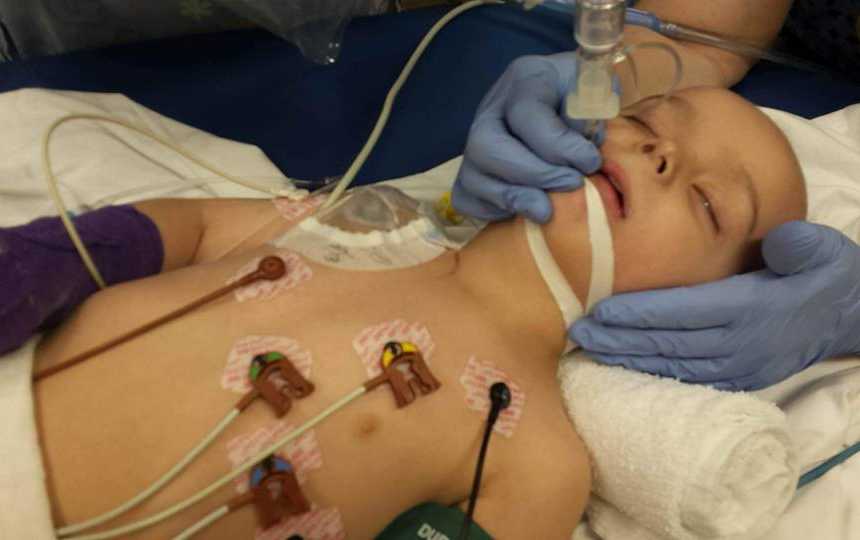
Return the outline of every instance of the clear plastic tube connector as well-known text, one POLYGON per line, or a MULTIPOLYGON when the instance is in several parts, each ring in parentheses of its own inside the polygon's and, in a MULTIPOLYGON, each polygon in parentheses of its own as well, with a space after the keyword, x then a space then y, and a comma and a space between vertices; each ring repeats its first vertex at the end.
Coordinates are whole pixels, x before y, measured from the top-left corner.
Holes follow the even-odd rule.
POLYGON ((565 101, 565 112, 568 117, 575 119, 607 119, 617 116, 620 108, 619 96, 613 92, 612 84, 614 55, 621 42, 623 30, 626 4, 623 0, 578 0, 576 8, 574 35, 579 47, 577 52, 579 69, 577 79, 565 101))
POLYGON ((620 98, 612 89, 612 63, 606 58, 586 59, 580 54, 579 69, 576 83, 566 97, 565 104, 565 114, 572 119, 609 119, 617 116, 620 109, 620 98))
POLYGON ((581 48, 591 54, 609 53, 620 43, 623 31, 626 4, 624 0, 580 0, 576 3, 575 16, 574 37, 581 48))

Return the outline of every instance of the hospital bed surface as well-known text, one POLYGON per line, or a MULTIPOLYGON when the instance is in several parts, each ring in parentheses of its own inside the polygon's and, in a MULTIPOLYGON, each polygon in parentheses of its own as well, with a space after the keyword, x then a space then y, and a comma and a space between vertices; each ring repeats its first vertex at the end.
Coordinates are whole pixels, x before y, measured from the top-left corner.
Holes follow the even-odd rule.
MULTIPOLYGON (((223 137, 255 144, 289 177, 315 179, 343 174, 369 133, 388 90, 424 33, 445 12, 441 8, 355 19, 345 33, 340 60, 332 66, 316 65, 304 59, 294 46, 262 31, 246 30, 157 41, 11 63, 0 64, 0 91, 31 87, 120 93, 167 116, 223 137)), ((445 28, 426 52, 400 96, 382 138, 360 174, 359 180, 391 178, 425 170, 460 153, 477 103, 513 58, 526 54, 545 54, 568 50, 573 39, 567 18, 539 10, 526 13, 514 7, 486 6, 465 13, 445 28)), ((773 65, 759 65, 736 89, 758 104, 790 111, 811 118, 860 101, 860 85, 773 65)))

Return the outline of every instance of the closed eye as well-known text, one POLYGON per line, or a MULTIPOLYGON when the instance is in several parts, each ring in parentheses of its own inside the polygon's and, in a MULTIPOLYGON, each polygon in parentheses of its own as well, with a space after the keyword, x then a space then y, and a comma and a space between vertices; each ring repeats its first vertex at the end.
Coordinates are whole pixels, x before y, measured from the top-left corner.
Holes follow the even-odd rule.
POLYGON ((721 230, 720 223, 715 209, 709 196, 698 186, 694 184, 693 188, 706 211, 717 233, 719 234, 721 230))

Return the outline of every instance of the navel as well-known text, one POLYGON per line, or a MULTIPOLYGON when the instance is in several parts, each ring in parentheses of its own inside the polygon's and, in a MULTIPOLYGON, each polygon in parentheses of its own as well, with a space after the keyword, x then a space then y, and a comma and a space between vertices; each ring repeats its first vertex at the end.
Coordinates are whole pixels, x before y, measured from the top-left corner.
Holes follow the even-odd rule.
POLYGON ((354 429, 356 436, 359 440, 366 440, 370 438, 381 429, 382 423, 379 415, 364 413, 357 416, 354 429))

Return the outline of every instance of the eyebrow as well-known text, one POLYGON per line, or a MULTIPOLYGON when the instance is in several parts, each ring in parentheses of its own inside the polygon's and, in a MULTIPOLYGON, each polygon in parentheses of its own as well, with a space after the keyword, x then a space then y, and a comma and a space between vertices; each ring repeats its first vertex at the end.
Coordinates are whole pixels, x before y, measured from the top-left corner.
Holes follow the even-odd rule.
POLYGON ((686 122, 694 122, 697 118, 698 114, 694 107, 686 100, 678 96, 672 95, 668 95, 667 101, 677 105, 677 110, 686 122))

